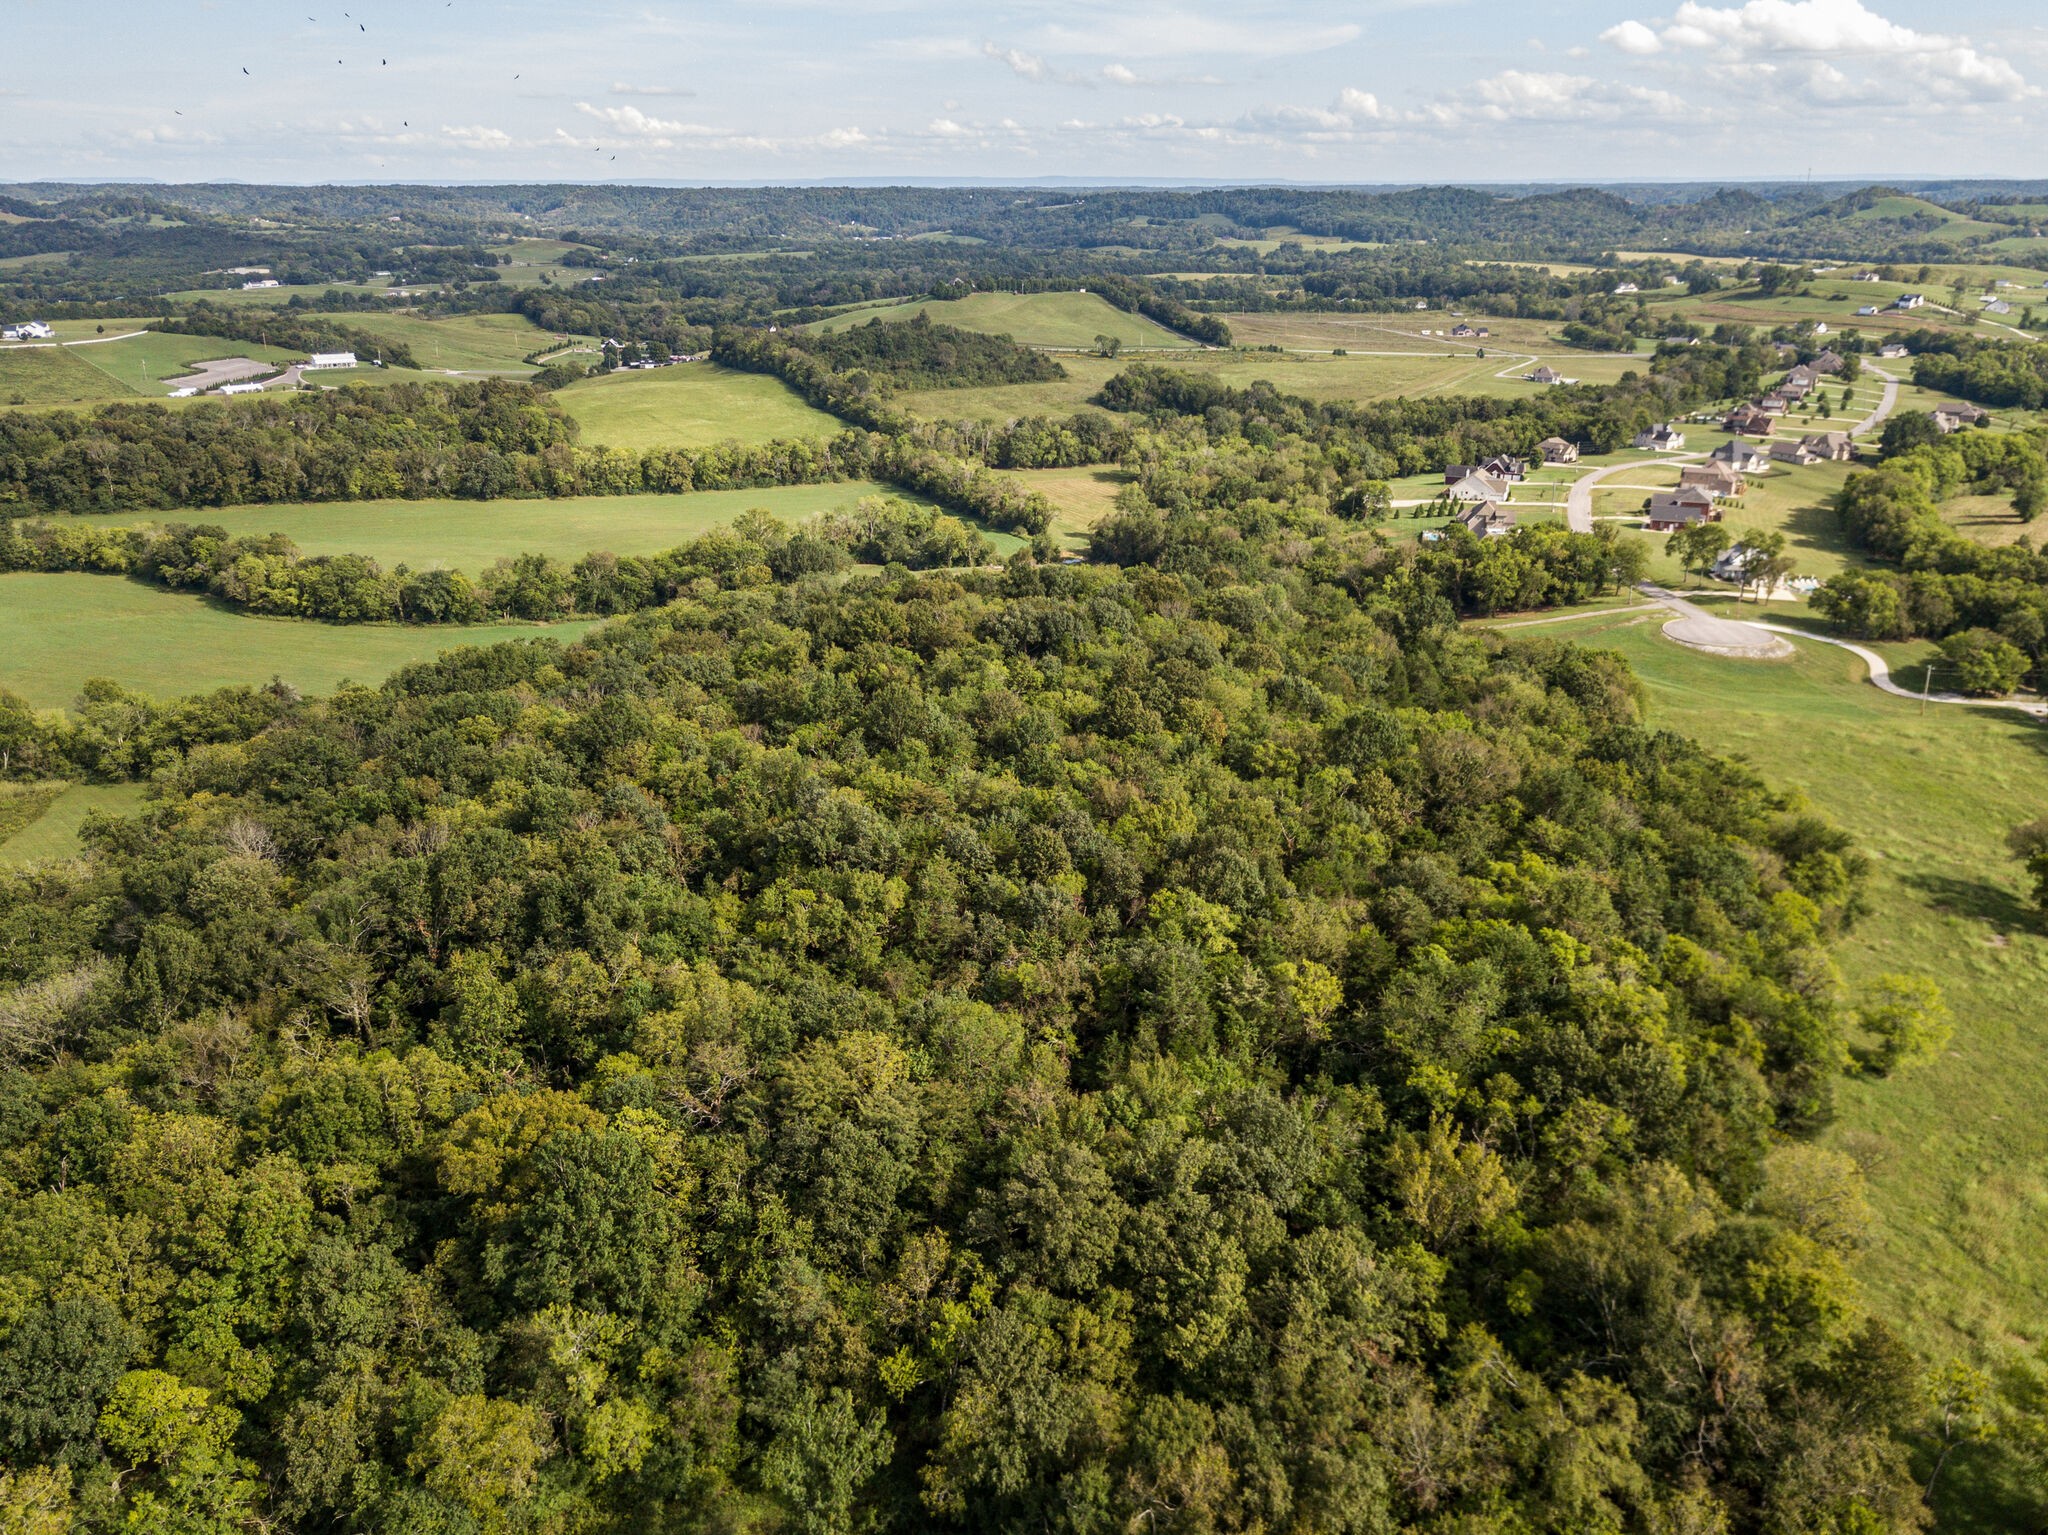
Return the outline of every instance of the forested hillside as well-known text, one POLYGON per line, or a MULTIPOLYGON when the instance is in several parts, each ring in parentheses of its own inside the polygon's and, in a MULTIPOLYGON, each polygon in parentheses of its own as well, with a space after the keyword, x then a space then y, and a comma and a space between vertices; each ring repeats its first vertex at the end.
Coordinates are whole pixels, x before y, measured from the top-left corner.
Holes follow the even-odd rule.
MULTIPOLYGON (((569 652, 543 642, 470 653, 320 702, 248 693, 149 729, 161 794, 143 823, 94 829, 95 861, 0 881, 0 1452, 9 1507, 77 1512, 90 1530, 677 1530, 1914 1531, 1924 1516, 1897 1436, 1917 1414, 1915 1361, 1862 1306, 1844 1267, 1844 1166, 1800 1141, 1824 1120, 1858 1020, 1826 953, 1856 899, 1860 862, 1824 824, 1680 739, 1646 731, 1622 664, 1572 647, 1461 635, 1440 585, 1373 536, 1254 512, 1174 538, 1136 565, 696 589, 569 652)), ((38 749, 119 765, 144 717, 110 695, 38 749)), ((1860 1019, 1903 1040, 1911 1020, 1894 1005, 1860 1019)), ((19 774, 27 716, 0 707, 19 774)))

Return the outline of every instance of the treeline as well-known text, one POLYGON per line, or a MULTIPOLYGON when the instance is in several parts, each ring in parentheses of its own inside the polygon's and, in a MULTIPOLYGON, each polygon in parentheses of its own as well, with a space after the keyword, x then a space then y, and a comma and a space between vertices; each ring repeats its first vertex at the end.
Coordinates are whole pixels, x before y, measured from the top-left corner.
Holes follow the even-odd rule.
POLYGON ((1921 332, 1915 338, 1914 382, 1924 388, 1983 404, 2032 410, 2048 407, 2048 343, 1999 343, 1972 337, 1937 336, 1933 345, 1920 341, 1931 333, 1921 332))
POLYGON ((611 616, 665 605, 700 581, 731 588, 836 571, 853 561, 930 569, 974 566, 993 560, 990 542, 959 519, 928 507, 871 495, 844 512, 793 530, 765 511, 749 513, 732 528, 644 557, 594 552, 572 563, 533 553, 504 558, 474 577, 454 570, 387 569, 366 554, 305 557, 284 534, 234 536, 218 526, 173 524, 160 527, 113 529, 88 525, 0 521, 0 570, 124 575, 175 591, 202 592, 245 613, 342 623, 473 624, 498 619, 542 621, 611 616))
MULTIPOLYGON (((1407 606, 1404 556, 1367 530, 1236 532, 1200 567, 1052 568, 695 591, 566 651, 546 641, 462 652, 324 702, 239 694, 197 713, 209 741, 155 763, 156 799, 136 821, 89 827, 90 859, 1 877, 0 1106, 1 1473, 7 1504, 60 1529, 708 1532, 762 1523, 831 1531, 1793 1532, 1915 1535, 1927 1521, 1907 1439, 1929 1418, 1926 1378, 1851 1278, 1866 1212, 1856 1164, 1812 1142, 1855 1047, 1888 1064, 1941 1046, 1939 1004, 1908 981, 1849 994, 1829 956, 1863 876, 1847 840, 1748 773, 1644 722, 1620 660, 1552 639, 1507 643, 1407 606)), ((103 737, 124 730, 118 696, 91 704, 103 737)))
MULTIPOLYGON (((991 527, 1034 535, 1048 527, 1054 508, 1042 495, 977 463, 962 461, 949 433, 885 436, 853 430, 833 438, 629 453, 577 446, 575 426, 548 395, 522 382, 408 385, 250 399, 177 412, 160 405, 110 405, 89 413, 12 413, 0 418, 0 512, 98 513, 251 504, 689 493, 878 479, 913 490, 991 527)), ((1022 433, 1020 441, 1079 451, 1070 433, 1022 433)))
POLYGON ((968 388, 1053 381, 1066 378, 1066 369, 1054 359, 1003 336, 986 335, 935 323, 922 311, 907 322, 887 322, 879 318, 835 333, 792 331, 785 337, 791 346, 816 355, 837 372, 850 375, 864 372, 897 388, 913 390, 968 388))
POLYGON ((1851 476, 1836 499, 1836 512, 1853 546, 1900 568, 1846 572, 1830 580, 1813 598, 1814 608, 1851 633, 1873 639, 1927 638, 1958 641, 1955 658, 1980 685, 1972 691, 2004 692, 2048 659, 2048 557, 2027 543, 1993 548, 1966 538, 1942 517, 1941 505, 1959 494, 2011 494, 2020 520, 2031 520, 2048 507, 2048 431, 2010 434, 1963 433, 1924 445, 1851 476))
POLYGON ((365 361, 380 360, 389 366, 416 370, 418 363, 409 347, 323 316, 308 314, 296 308, 249 305, 221 305, 201 300, 180 315, 157 321, 152 328, 167 333, 214 337, 313 353, 318 352, 353 352, 365 361))
POLYGON ((1283 393, 1266 382, 1239 389, 1206 375, 1148 364, 1135 365, 1106 384, 1101 401, 1115 411, 1199 419, 1212 437, 1245 436, 1265 445, 1289 434, 1366 462, 1368 476, 1384 479, 1439 469, 1450 463, 1477 463, 1502 452, 1530 458, 1539 442, 1557 436, 1596 453, 1618 451, 1646 427, 1711 402, 1753 393, 1776 356, 1766 347, 1660 347, 1641 374, 1628 374, 1616 385, 1551 389, 1525 399, 1455 396, 1420 397, 1365 404, 1314 401, 1283 393))

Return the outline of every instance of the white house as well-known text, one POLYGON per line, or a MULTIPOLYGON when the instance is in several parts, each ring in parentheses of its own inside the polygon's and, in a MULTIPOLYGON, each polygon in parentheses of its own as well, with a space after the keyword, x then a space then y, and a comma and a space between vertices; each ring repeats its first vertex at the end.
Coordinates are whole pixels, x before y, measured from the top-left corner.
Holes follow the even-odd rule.
POLYGON ((265 386, 261 383, 231 383, 223 386, 218 393, 224 396, 237 396, 263 392, 265 386))
POLYGON ((1636 294, 1641 291, 1637 284, 1630 282, 1624 282, 1616 287, 1613 291, 1616 296, 1636 294))
POLYGON ((1901 310, 1914 310, 1925 306, 1926 302, 1924 295, 1916 294, 1903 294, 1895 301, 1894 308, 1901 310))
POLYGON ((302 367, 303 372, 348 369, 359 367, 357 355, 352 352, 343 353, 313 354, 302 367))
POLYGON ((272 278, 261 279, 246 281, 242 284, 242 291, 248 291, 270 289, 275 289, 281 286, 279 280, 272 278))
POLYGON ((1686 436, 1669 423, 1664 423, 1640 433, 1634 438, 1633 445, 1637 449, 1655 451, 1680 451, 1685 447, 1686 436))
POLYGON ((54 339, 54 329, 45 322, 28 321, 0 332, 0 340, 15 341, 44 340, 54 339))
POLYGON ((189 398, 197 396, 199 391, 196 387, 185 386, 176 389, 171 392, 170 398, 189 398))
POLYGON ((1874 317, 1880 315, 1880 310, 1876 305, 1860 307, 1856 312, 1858 317, 1874 317))

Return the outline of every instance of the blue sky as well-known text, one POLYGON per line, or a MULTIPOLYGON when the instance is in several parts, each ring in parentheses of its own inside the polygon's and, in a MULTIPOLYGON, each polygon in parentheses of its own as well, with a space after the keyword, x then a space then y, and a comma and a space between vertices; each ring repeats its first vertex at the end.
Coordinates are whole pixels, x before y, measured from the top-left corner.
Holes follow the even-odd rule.
POLYGON ((303 0, 5 0, 10 66, 0 85, 0 179, 144 176, 167 180, 565 179, 786 180, 840 177, 1142 177, 1340 181, 1686 179, 2048 174, 2048 12, 2035 0, 1597 0, 1380 0, 1334 5, 1306 0, 1036 0, 744 0, 707 4, 494 0, 303 0))

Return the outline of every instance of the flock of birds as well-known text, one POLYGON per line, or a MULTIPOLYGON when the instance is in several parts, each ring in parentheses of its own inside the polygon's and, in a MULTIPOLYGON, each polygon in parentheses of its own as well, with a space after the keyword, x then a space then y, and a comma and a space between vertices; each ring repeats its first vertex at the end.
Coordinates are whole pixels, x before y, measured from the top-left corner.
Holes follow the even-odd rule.
MULTIPOLYGON (((359 33, 367 36, 367 25, 358 19, 357 23, 359 33)), ((246 66, 241 66, 241 75, 254 79, 253 72, 246 66)), ((390 62, 388 57, 380 57, 380 67, 388 68, 390 62)), ((606 153, 605 146, 599 145, 592 152, 601 155, 606 153)), ((307 20, 315 25, 319 24, 317 17, 308 16, 307 20)), ((351 13, 344 12, 344 20, 356 20, 351 13)), ((523 78, 523 73, 515 73, 512 78, 515 82, 523 78)), ((447 0, 443 8, 453 8, 454 0, 447 0)), ((616 163, 619 154, 611 153, 610 162, 616 163)), ((182 117, 186 114, 181 110, 174 109, 174 115, 182 117)), ((337 65, 346 66, 346 59, 337 59, 337 65)), ((409 120, 404 120, 402 126, 409 129, 409 120)))

